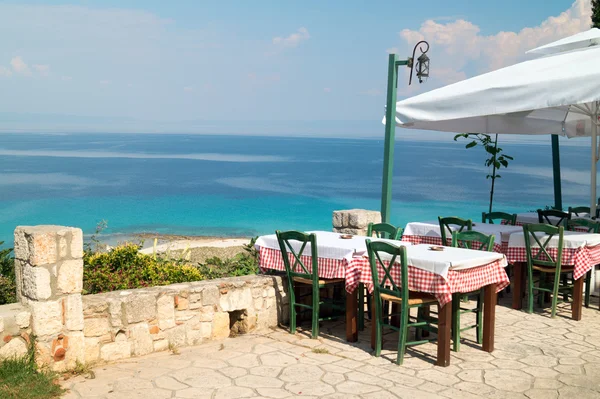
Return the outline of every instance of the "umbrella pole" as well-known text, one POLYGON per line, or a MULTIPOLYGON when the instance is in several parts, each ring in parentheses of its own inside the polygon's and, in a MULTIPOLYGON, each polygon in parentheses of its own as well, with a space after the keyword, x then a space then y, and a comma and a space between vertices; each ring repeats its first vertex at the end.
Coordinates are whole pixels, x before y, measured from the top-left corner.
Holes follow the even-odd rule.
POLYGON ((392 196, 393 165, 394 157, 395 131, 395 107, 397 95, 397 66, 398 56, 395 54, 389 54, 387 94, 385 135, 384 150, 383 174, 382 183, 381 212, 382 222, 389 223, 390 219, 392 196))
POLYGON ((551 137, 552 151, 553 171, 554 193, 554 205, 555 209, 562 209, 562 194, 561 179, 560 160, 559 141, 559 137, 553 134, 551 137))
POLYGON ((595 215, 596 211, 597 197, 596 191, 597 189, 596 185, 597 179, 597 163, 598 159, 597 154, 597 143, 598 125, 597 127, 598 119, 598 114, 594 113, 591 117, 591 162, 592 160, 591 169, 591 194, 590 203, 591 215, 595 215))
POLYGON ((494 153, 494 160, 493 165, 492 180, 490 194, 489 208, 488 212, 492 214, 493 200, 494 190, 496 175, 496 164, 497 148, 498 134, 495 135, 495 140, 494 147, 496 151, 494 153))

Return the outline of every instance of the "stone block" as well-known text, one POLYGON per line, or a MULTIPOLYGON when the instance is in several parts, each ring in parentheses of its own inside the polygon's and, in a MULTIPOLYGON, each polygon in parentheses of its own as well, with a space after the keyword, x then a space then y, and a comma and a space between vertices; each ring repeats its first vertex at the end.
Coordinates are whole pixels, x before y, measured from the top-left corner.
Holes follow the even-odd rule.
POLYGON ((175 318, 176 324, 180 322, 185 322, 190 320, 196 316, 198 312, 193 311, 189 311, 185 310, 187 311, 177 311, 175 314, 175 318))
POLYGON ((83 257, 83 234, 81 229, 77 228, 71 228, 71 237, 70 254, 73 259, 78 259, 83 257))
POLYGON ((61 226, 42 225, 38 226, 18 226, 15 231, 15 238, 17 238, 15 245, 26 242, 27 248, 26 252, 19 247, 18 254, 18 258, 24 260, 28 261, 31 265, 36 266, 56 263, 58 258, 57 237, 57 232, 65 228, 61 226), (25 257, 22 255, 28 255, 25 257))
POLYGON ((108 317, 95 317, 93 318, 85 318, 83 330, 86 337, 100 337, 109 333, 110 335, 111 329, 108 317))
POLYGON ((220 297, 219 288, 216 286, 206 286, 202 292, 202 303, 204 306, 209 305, 217 305, 219 302, 219 295, 220 297))
POLYGON ((27 345, 23 339, 19 338, 14 338, 5 345, 0 348, 0 359, 14 358, 18 358, 22 357, 27 354, 27 345))
POLYGON ((63 307, 64 323, 67 329, 73 331, 79 331, 83 330, 84 326, 83 309, 82 298, 80 294, 72 294, 74 295, 69 295, 63 299, 63 307))
POLYGON ((161 339, 163 340, 154 341, 153 345, 154 347, 154 352, 165 351, 169 348, 169 342, 165 339, 161 339))
POLYGON ((188 309, 189 305, 189 301, 188 298, 177 295, 175 297, 175 304, 178 310, 184 310, 188 309))
POLYGON ((17 227, 14 232, 14 253, 15 259, 22 260, 29 260, 29 245, 27 239, 25 235, 25 230, 21 227, 17 227))
POLYGON ((226 295, 221 295, 220 301, 220 306, 223 311, 227 312, 237 310, 241 310, 249 308, 253 306, 253 300, 251 290, 252 289, 247 288, 243 289, 237 289, 229 290, 226 295))
POLYGON ((143 321, 148 321, 156 317, 157 309, 155 295, 134 294, 127 297, 124 302, 125 317, 128 323, 135 323, 143 321))
POLYGON ((83 259, 76 259, 74 260, 70 260, 62 261, 58 266, 57 288, 59 293, 67 294, 74 293, 81 293, 83 286, 83 259))
POLYGON ((347 215, 345 211, 333 211, 333 215, 332 222, 334 228, 342 228, 346 226, 347 226, 347 219, 348 219, 347 215))
POLYGON ((230 322, 229 317, 229 313, 225 312, 218 312, 214 314, 212 326, 212 338, 217 340, 222 339, 228 338, 230 333, 229 324, 230 322))
POLYGON ((360 209, 354 209, 348 211, 348 222, 347 227, 358 229, 366 229, 369 223, 381 223, 381 216, 380 212, 360 209))
POLYGON ((18 259, 15 259, 14 262, 15 279, 16 285, 16 298, 18 302, 24 303, 27 299, 23 297, 22 292, 22 287, 23 283, 22 278, 22 272, 23 264, 26 262, 18 259))
POLYGON ((45 300, 51 297, 52 293, 50 282, 51 280, 49 271, 43 267, 34 267, 24 262, 21 272, 22 285, 21 290, 22 295, 34 300, 45 300))
POLYGON ((100 356, 101 360, 108 361, 112 361, 131 357, 131 343, 127 341, 116 341, 114 342, 108 343, 101 346, 100 351, 100 356))
POLYGON ((62 330, 62 301, 55 301, 39 302, 31 301, 29 304, 31 310, 32 320, 32 333, 38 336, 43 336, 55 334, 62 330))
POLYGON ((203 306, 201 310, 199 312, 199 321, 204 322, 212 322, 214 315, 214 306, 203 306))
POLYGON ((0 317, 0 332, 3 332, 4 330, 4 321, 3 317, 0 317))
POLYGON ((94 337, 85 337, 84 340, 85 347, 84 356, 85 363, 89 363, 94 362, 98 360, 100 356, 100 343, 98 338, 94 337))
POLYGON ((134 355, 138 356, 147 354, 153 352, 153 340, 151 336, 149 331, 149 327, 147 323, 140 323, 130 327, 130 338, 132 342, 132 351, 134 355))
POLYGON ((77 362, 84 364, 86 361, 86 339, 81 331, 76 332, 69 332, 68 339, 68 347, 66 351, 65 362, 65 368, 67 369, 75 367, 77 362))
POLYGON ((110 316, 110 320, 111 326, 115 328, 119 328, 123 326, 123 319, 122 304, 121 300, 114 298, 110 298, 106 301, 108 301, 108 311, 110 316))
POLYGON ((175 326, 175 312, 174 308, 175 306, 174 297, 170 295, 162 295, 157 301, 157 312, 158 324, 160 329, 164 330, 175 326))
POLYGON ((182 325, 165 331, 165 334, 169 344, 179 347, 186 345, 186 336, 185 325, 182 325))

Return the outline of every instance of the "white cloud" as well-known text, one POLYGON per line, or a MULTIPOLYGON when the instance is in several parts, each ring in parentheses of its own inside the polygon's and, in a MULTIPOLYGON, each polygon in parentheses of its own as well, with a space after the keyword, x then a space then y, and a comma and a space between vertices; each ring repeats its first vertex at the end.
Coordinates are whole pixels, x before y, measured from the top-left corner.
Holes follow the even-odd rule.
POLYGON ((20 56, 15 56, 10 62, 10 64, 14 72, 19 74, 26 75, 31 75, 31 72, 28 66, 23 60, 20 56))
POLYGON ((310 35, 307 29, 303 27, 300 27, 297 32, 293 33, 286 37, 276 37, 272 39, 273 44, 280 47, 284 47, 288 48, 297 47, 300 43, 309 39, 310 35))
POLYGON ((102 85, 107 85, 111 84, 111 81, 109 80, 101 80, 98 82, 102 85))
POLYGON ((35 64, 31 66, 33 67, 33 69, 37 71, 40 75, 44 76, 48 76, 50 71, 50 67, 49 65, 35 64))
POLYGON ((189 86, 187 86, 183 88, 183 91, 187 92, 191 92, 193 91, 193 87, 189 86))
POLYGON ((9 69, 3 66, 0 66, 0 77, 4 76, 5 77, 9 77, 12 75, 12 71, 9 69))
POLYGON ((332 91, 332 89, 328 87, 326 87, 322 90, 326 93, 331 93, 332 91))
MULTIPOLYGON (((418 30, 403 29, 399 34, 403 43, 402 52, 411 53, 414 45, 421 40, 427 40, 432 47, 428 54, 431 60, 431 78, 433 86, 452 83, 470 76, 513 64, 527 58, 525 52, 530 49, 588 29, 590 25, 591 6, 589 0, 575 0, 569 9, 557 16, 550 16, 538 26, 524 28, 518 32, 503 31, 493 35, 482 35, 478 26, 469 21, 461 19, 440 23, 432 19, 425 21, 418 30)), ((397 52, 397 47, 387 51, 397 52)), ((428 89, 433 88, 428 84, 428 89)))

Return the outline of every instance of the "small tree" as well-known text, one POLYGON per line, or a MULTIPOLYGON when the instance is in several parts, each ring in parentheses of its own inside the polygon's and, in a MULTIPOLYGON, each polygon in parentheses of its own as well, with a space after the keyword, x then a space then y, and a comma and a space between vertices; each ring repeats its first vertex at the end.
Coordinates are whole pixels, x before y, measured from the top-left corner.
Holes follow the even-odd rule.
POLYGON ((497 170, 502 167, 507 168, 508 166, 509 160, 513 160, 513 157, 502 153, 504 151, 497 146, 497 134, 495 135, 495 139, 493 141, 490 135, 479 133, 463 133, 455 136, 454 139, 456 141, 460 138, 470 139, 473 140, 466 144, 466 148, 472 148, 481 145, 488 156, 485 162, 486 167, 492 167, 492 173, 487 175, 486 178, 491 180, 491 185, 489 205, 489 212, 492 213, 493 197, 494 193, 495 179, 501 178, 501 175, 497 174, 497 170))
POLYGON ((600 0, 591 0, 592 10, 591 18, 592 22, 592 28, 600 28, 600 0))

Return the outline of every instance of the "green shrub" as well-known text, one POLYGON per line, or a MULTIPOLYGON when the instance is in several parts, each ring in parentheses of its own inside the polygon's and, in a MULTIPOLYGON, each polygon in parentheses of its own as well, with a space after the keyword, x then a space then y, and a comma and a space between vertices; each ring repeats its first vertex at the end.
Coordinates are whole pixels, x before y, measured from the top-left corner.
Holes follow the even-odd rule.
MULTIPOLYGON (((6 249, 0 249, 0 305, 16 302, 16 280, 14 268, 14 258, 12 255, 12 248, 8 248, 6 249)), ((0 247, 5 243, 0 241, 0 247)))
POLYGON ((207 259, 205 263, 199 263, 198 268, 203 275, 208 279, 239 276, 257 274, 259 270, 258 261, 258 253, 254 247, 255 237, 249 244, 244 247, 246 253, 242 253, 237 255, 232 258, 223 260, 223 259, 216 257, 207 259))
POLYGON ((203 280, 204 276, 198 269, 180 260, 167 260, 139 253, 139 247, 134 244, 126 244, 117 247, 105 253, 93 253, 87 250, 84 255, 84 294, 91 294, 119 290, 140 288, 186 282, 203 280))

